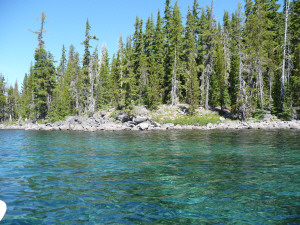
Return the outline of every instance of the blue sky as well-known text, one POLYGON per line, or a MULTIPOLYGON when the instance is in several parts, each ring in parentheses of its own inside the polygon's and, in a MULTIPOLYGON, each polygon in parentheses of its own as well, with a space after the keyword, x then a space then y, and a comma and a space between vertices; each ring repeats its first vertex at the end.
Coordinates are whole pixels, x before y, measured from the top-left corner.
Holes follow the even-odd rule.
MULTIPOLYGON (((137 15, 145 21, 153 13, 155 18, 159 9, 163 14, 165 0, 0 0, 0 71, 11 85, 17 80, 20 87, 25 74, 29 72, 30 63, 34 61, 34 51, 38 44, 36 35, 28 31, 29 29, 34 30, 38 30, 40 26, 40 22, 35 19, 40 17, 42 11, 46 12, 48 21, 45 28, 48 33, 44 35, 45 49, 53 54, 56 61, 60 60, 62 45, 64 44, 68 50, 70 45, 73 44, 82 57, 83 53, 83 47, 80 43, 84 40, 84 36, 86 19, 88 18, 91 26, 91 34, 98 37, 100 41, 93 41, 94 47, 97 43, 100 50, 103 43, 105 43, 111 57, 117 50, 119 37, 122 33, 123 40, 134 32, 134 23, 137 15)), ((225 10, 233 13, 237 7, 239 1, 243 3, 243 0, 215 0, 214 4, 216 19, 221 22, 225 10)), ((182 16, 186 16, 188 5, 192 6, 194 0, 178 0, 182 16)), ((210 4, 211 0, 198 0, 200 7, 204 7, 210 4)), ((176 0, 171 0, 172 6, 176 0)))

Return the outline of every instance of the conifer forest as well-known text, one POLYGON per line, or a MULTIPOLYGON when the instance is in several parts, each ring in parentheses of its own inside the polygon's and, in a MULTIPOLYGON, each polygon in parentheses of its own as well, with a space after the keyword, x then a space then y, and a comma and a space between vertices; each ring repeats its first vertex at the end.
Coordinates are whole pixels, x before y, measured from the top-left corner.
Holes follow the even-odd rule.
POLYGON ((231 15, 225 11, 222 22, 217 22, 214 15, 214 2, 205 8, 200 8, 197 0, 189 8, 184 19, 177 1, 166 0, 164 12, 158 11, 156 17, 152 15, 145 21, 138 17, 134 23, 134 33, 127 37, 119 37, 118 50, 110 59, 106 45, 93 49, 90 43, 97 42, 99 37, 93 36, 93 25, 87 19, 85 30, 85 38, 81 43, 84 47, 84 55, 79 55, 74 46, 62 46, 61 56, 57 63, 44 42, 46 12, 40 16, 40 27, 35 33, 38 41, 33 60, 20 88, 17 82, 13 85, 7 84, 4 74, 0 74, 0 122, 29 119, 33 121, 41 120, 58 121, 70 115, 90 116, 97 111, 113 107, 120 110, 129 110, 136 105, 144 105, 151 110, 156 109, 161 104, 175 105, 180 104, 188 104, 191 112, 200 105, 206 109, 217 106, 222 109, 229 109, 235 119, 246 120, 259 111, 269 110, 279 118, 286 120, 299 118, 300 102, 300 0, 285 0, 284 5, 280 5, 277 0, 246 0, 243 8, 241 3, 231 15))

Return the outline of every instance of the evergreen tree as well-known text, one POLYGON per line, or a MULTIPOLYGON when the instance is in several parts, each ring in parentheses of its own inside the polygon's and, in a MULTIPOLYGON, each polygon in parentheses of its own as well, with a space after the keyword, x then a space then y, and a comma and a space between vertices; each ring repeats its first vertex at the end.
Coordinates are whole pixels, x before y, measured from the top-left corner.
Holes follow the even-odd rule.
POLYGON ((70 110, 70 102, 68 101, 69 97, 68 95, 70 94, 68 91, 69 87, 69 83, 66 83, 67 75, 66 76, 67 68, 66 51, 64 46, 63 44, 62 50, 62 54, 59 65, 57 69, 57 84, 53 92, 53 99, 50 112, 49 112, 48 116, 52 121, 61 120, 62 120, 67 116, 72 114, 70 110))
POLYGON ((5 85, 6 86, 4 77, 0 72, 0 122, 3 122, 5 119, 5 113, 6 99, 5 95, 6 89, 5 85))
POLYGON ((121 34, 119 40, 118 44, 119 46, 117 54, 117 58, 119 69, 119 82, 120 100, 120 107, 122 108, 125 104, 125 97, 123 87, 124 77, 123 73, 124 67, 123 69, 124 59, 124 45, 123 40, 121 34))
POLYGON ((94 78, 92 72, 91 74, 91 69, 92 69, 90 49, 93 46, 90 46, 90 40, 97 40, 99 39, 95 36, 91 36, 90 33, 91 25, 90 27, 89 22, 87 18, 86 25, 85 36, 85 40, 81 43, 83 44, 85 49, 82 64, 83 64, 82 71, 83 69, 82 77, 80 80, 80 98, 83 104, 83 111, 81 112, 88 112, 88 108, 93 108, 94 102, 93 96, 91 95, 92 93, 92 88, 93 88, 91 84, 95 78, 94 78))
POLYGON ((156 26, 155 28, 153 49, 155 61, 155 74, 157 74, 158 88, 158 95, 157 104, 162 103, 163 98, 162 93, 163 95, 164 83, 165 72, 164 67, 164 32, 162 27, 163 23, 162 19, 160 15, 160 11, 158 11, 156 22, 156 26))
POLYGON ((20 118, 20 95, 19 91, 18 82, 16 81, 14 85, 13 93, 14 103, 15 103, 14 106, 14 119, 16 120, 20 118))
POLYGON ((35 106, 34 101, 35 97, 34 94, 33 65, 31 64, 28 76, 26 73, 22 84, 21 96, 20 98, 21 110, 20 108, 21 118, 22 118, 26 120, 29 119, 34 119, 36 115, 35 114, 34 108, 35 106))
MULTIPOLYGON (((240 118, 243 122, 247 116, 245 104, 248 102, 246 102, 247 96, 245 88, 245 82, 243 76, 243 69, 244 71, 243 64, 244 58, 243 53, 244 45, 242 41, 243 39, 243 35, 244 23, 243 25, 244 18, 243 16, 241 3, 238 4, 238 8, 236 11, 235 16, 233 21, 235 21, 232 26, 233 29, 232 34, 236 37, 232 40, 234 41, 232 45, 237 45, 237 49, 236 53, 233 49, 233 54, 237 53, 238 59, 238 92, 233 92, 238 94, 236 99, 238 104, 232 104, 233 107, 231 111, 238 115, 239 119, 240 118)), ((234 78, 236 72, 232 72, 234 78)), ((233 66, 232 66, 230 71, 234 70, 233 66)), ((233 62, 231 62, 235 65, 237 64, 233 62)), ((234 57, 233 60, 235 60, 234 57)))
POLYGON ((34 109, 36 114, 36 119, 45 119, 50 108, 52 100, 52 96, 53 90, 55 86, 55 68, 53 64, 53 59, 51 54, 46 52, 43 48, 36 50, 35 55, 35 62, 33 68, 33 74, 32 74, 34 82, 33 92, 35 97, 34 101, 35 107, 34 109))
POLYGON ((79 55, 71 45, 67 61, 65 46, 63 46, 59 65, 55 69, 53 56, 45 50, 45 44, 43 39, 46 15, 42 12, 40 29, 34 32, 38 37, 38 45, 34 56, 35 60, 29 73, 25 75, 20 96, 17 83, 7 88, 2 75, 0 77, 0 120, 9 119, 28 118, 34 120, 48 118, 53 121, 64 119, 67 115, 81 114, 90 115, 95 111, 111 106, 126 110, 134 105, 146 104, 150 109, 154 109, 161 103, 169 103, 173 105, 183 102, 190 104, 192 112, 200 102, 207 110, 209 105, 216 106, 221 105, 222 111, 230 102, 232 114, 243 121, 256 110, 262 110, 266 107, 272 108, 272 112, 283 118, 295 118, 300 106, 300 82, 299 5, 299 0, 285 0, 284 13, 278 12, 279 7, 278 0, 245 0, 245 23, 240 3, 230 21, 229 12, 224 12, 223 25, 217 27, 214 17, 213 0, 210 8, 199 10, 198 0, 194 0, 192 9, 188 9, 185 28, 182 23, 182 19, 177 0, 171 7, 171 0, 166 0, 163 19, 158 11, 155 26, 153 16, 149 17, 143 31, 143 20, 137 17, 134 26, 135 30, 133 35, 128 37, 125 44, 120 36, 118 52, 113 56, 111 63, 105 45, 102 46, 101 57, 99 57, 97 46, 92 55, 90 41, 99 39, 90 35, 90 25, 88 19, 86 23, 83 60, 81 64, 79 55))
POLYGON ((211 90, 212 94, 211 96, 212 98, 211 100, 214 106, 215 105, 220 104, 221 108, 221 110, 223 110, 223 106, 225 106, 227 94, 226 88, 227 90, 226 81, 226 66, 225 57, 222 40, 221 39, 221 27, 219 23, 219 34, 216 39, 217 42, 216 47, 215 69, 215 72, 212 77, 212 86, 211 90))
POLYGON ((135 64, 135 56, 133 47, 132 38, 128 36, 126 43, 126 45, 124 53, 124 71, 123 88, 125 96, 125 105, 128 109, 133 103, 134 99, 136 99, 137 93, 137 89, 136 82, 137 84, 136 77, 134 72, 135 64))
MULTIPOLYGON (((197 27, 197 12, 196 14, 194 9, 193 14, 188 8, 187 21, 185 35, 185 44, 184 48, 186 52, 185 60, 187 63, 186 67, 185 86, 186 98, 186 102, 190 104, 192 108, 191 111, 193 112, 196 107, 199 103, 199 98, 200 94, 199 90, 198 69, 196 60, 198 55, 198 50, 196 45, 197 37, 196 39, 197 27)), ((195 5, 197 4, 194 1, 194 8, 198 7, 196 6, 195 5)))
POLYGON ((198 67, 200 71, 200 75, 198 75, 200 82, 200 104, 203 105, 205 104, 205 96, 206 98, 205 87, 206 63, 208 51, 208 47, 207 42, 208 42, 209 20, 209 15, 207 15, 205 11, 202 7, 201 10, 201 15, 199 19, 198 26, 198 41, 197 46, 198 52, 197 61, 198 67))
POLYGON ((263 110, 265 97, 264 84, 263 74, 265 71, 267 60, 267 42, 270 36, 267 30, 267 23, 265 7, 264 8, 263 0, 257 0, 254 5, 249 6, 252 11, 248 10, 248 16, 246 19, 246 34, 247 32, 246 41, 248 46, 248 53, 249 57, 248 62, 248 67, 251 73, 250 78, 252 81, 251 87, 254 92, 254 96, 251 96, 257 103, 260 107, 261 110, 263 110))
POLYGON ((215 52, 214 48, 215 44, 214 36, 216 32, 215 19, 214 21, 213 10, 213 0, 212 1, 211 8, 207 7, 206 14, 205 16, 203 11, 202 10, 201 27, 202 25, 201 34, 201 44, 204 46, 202 50, 203 62, 203 75, 201 83, 202 83, 202 89, 203 93, 205 90, 205 109, 208 109, 209 97, 209 93, 211 81, 210 80, 212 73, 213 75, 214 59, 215 52))
POLYGON ((96 86, 96 106, 98 110, 101 109, 108 107, 111 101, 111 90, 112 92, 111 84, 110 73, 109 62, 108 53, 105 44, 102 45, 100 64, 100 73, 98 79, 97 77, 96 86))
POLYGON ((9 121, 17 120, 19 115, 19 94, 17 81, 16 80, 14 87, 10 85, 7 90, 6 103, 6 108, 7 114, 9 121))
POLYGON ((147 64, 148 84, 146 90, 145 101, 147 105, 150 109, 156 108, 159 102, 159 95, 160 83, 159 79, 160 79, 156 63, 155 46, 155 28, 153 16, 152 16, 148 18, 146 25, 146 29, 144 37, 145 45, 145 52, 147 60, 147 64))
POLYGON ((52 100, 52 96, 53 90, 55 86, 55 72, 56 74, 55 68, 53 64, 53 58, 50 52, 48 54, 44 48, 44 44, 43 37, 46 14, 43 12, 41 16, 41 29, 33 33, 38 33, 38 41, 39 43, 34 55, 35 61, 34 65, 32 69, 32 73, 30 73, 30 78, 32 86, 33 94, 31 101, 34 108, 29 111, 34 113, 33 119, 45 119, 50 108, 52 100))
POLYGON ((135 28, 135 32, 133 36, 134 62, 134 73, 136 78, 135 78, 137 82, 137 101, 139 105, 144 102, 143 95, 146 91, 148 80, 147 62, 145 50, 145 46, 143 34, 143 20, 137 17, 136 19, 135 28))
POLYGON ((265 99, 271 109, 273 104, 272 89, 276 73, 278 70, 278 65, 280 64, 279 60, 282 56, 281 57, 280 45, 283 36, 280 32, 281 28, 281 14, 278 10, 280 6, 277 2, 279 0, 264 0, 263 6, 266 12, 266 21, 267 25, 266 30, 267 35, 266 46, 267 57, 266 58, 266 65, 264 77, 265 93, 265 99))
POLYGON ((87 98, 86 96, 82 96, 83 91, 81 90, 85 90, 84 87, 84 78, 82 69, 80 66, 79 52, 75 52, 74 55, 73 63, 71 65, 72 70, 71 75, 71 83, 70 83, 72 95, 74 96, 75 100, 75 110, 78 115, 82 114, 84 111, 86 106, 86 102, 85 102, 87 98))
POLYGON ((172 87, 171 84, 171 75, 173 71, 173 68, 172 63, 174 59, 171 46, 171 39, 172 33, 171 35, 172 16, 172 12, 173 10, 170 4, 170 0, 166 0, 165 4, 164 17, 164 24, 163 28, 164 34, 164 68, 163 89, 163 103, 169 103, 170 101, 170 95, 172 87))
POLYGON ((64 77, 66 70, 67 63, 66 54, 65 46, 63 45, 62 49, 62 53, 59 65, 57 69, 57 73, 58 77, 64 77))
POLYGON ((9 121, 12 121, 14 118, 14 110, 15 100, 13 96, 13 94, 14 90, 12 86, 10 86, 7 91, 7 101, 6 99, 7 105, 7 109, 9 121))
POLYGON ((171 63, 172 71, 170 75, 171 75, 171 105, 175 105, 180 102, 179 101, 180 91, 180 85, 179 80, 181 77, 183 72, 182 70, 183 66, 181 64, 180 60, 182 56, 182 50, 183 44, 182 46, 183 41, 182 38, 183 32, 182 19, 178 5, 178 3, 176 0, 173 11, 171 28, 170 51, 172 57, 170 58, 172 59, 171 63))
POLYGON ((290 19, 290 25, 289 30, 291 38, 291 50, 293 67, 291 75, 291 84, 290 86, 292 102, 292 107, 296 108, 298 111, 298 115, 297 117, 297 113, 293 111, 292 115, 293 119, 300 118, 300 64, 300 39, 299 41, 300 33, 300 1, 298 0, 294 0, 291 2, 290 19))

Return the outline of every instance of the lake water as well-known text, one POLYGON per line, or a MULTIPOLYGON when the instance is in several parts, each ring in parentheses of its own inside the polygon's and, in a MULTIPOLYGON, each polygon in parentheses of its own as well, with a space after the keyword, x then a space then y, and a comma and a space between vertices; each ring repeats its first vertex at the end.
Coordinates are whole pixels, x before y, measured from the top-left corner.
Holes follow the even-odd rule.
POLYGON ((1 130, 0 135, 0 199, 7 203, 8 210, 1 224, 143 224, 147 223, 160 224, 300 224, 300 131, 202 131, 100 132, 96 133, 76 132, 17 131, 1 130))

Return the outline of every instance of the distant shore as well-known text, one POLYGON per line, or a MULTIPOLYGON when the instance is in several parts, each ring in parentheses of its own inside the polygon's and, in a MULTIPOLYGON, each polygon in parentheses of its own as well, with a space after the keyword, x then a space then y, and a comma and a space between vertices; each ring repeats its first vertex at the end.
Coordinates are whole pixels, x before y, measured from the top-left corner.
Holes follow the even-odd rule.
POLYGON ((255 122, 249 121, 245 122, 230 120, 226 120, 216 124, 209 123, 203 126, 187 125, 175 125, 172 123, 160 124, 146 117, 136 117, 131 121, 124 121, 111 118, 106 118, 101 116, 88 118, 77 116, 70 116, 64 121, 59 121, 52 123, 41 124, 35 123, 2 124, 0 124, 0 129, 23 130, 33 130, 56 131, 60 130, 65 131, 85 131, 89 132, 104 131, 135 131, 168 130, 239 130, 252 129, 271 130, 286 129, 300 130, 300 120, 286 121, 265 121, 255 122))

